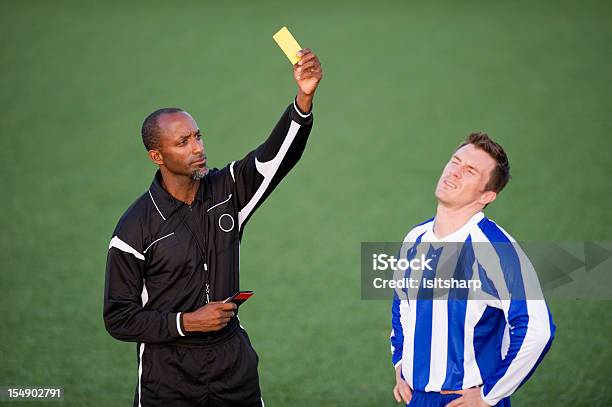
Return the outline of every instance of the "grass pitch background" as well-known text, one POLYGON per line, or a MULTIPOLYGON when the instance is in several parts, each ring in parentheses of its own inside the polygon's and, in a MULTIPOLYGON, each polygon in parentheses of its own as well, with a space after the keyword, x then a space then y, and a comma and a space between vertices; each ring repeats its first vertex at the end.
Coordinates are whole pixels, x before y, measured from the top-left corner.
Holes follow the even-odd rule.
MULTIPOLYGON (((485 130, 504 145, 510 157, 514 179, 486 213, 520 240, 545 241, 612 240, 610 139, 612 8, 608 2, 412 2, 236 2, 219 4, 210 2, 0 2, 0 115, 1 209, 0 385, 63 385, 66 406, 130 405, 136 380, 135 345, 116 341, 104 331, 101 315, 106 249, 119 215, 149 186, 155 168, 147 160, 138 134, 142 118, 160 106, 181 106, 193 114, 203 131, 211 165, 222 166, 260 144, 294 94, 291 67, 270 36, 286 24, 302 45, 315 49, 326 71, 315 101, 315 126, 302 161, 252 219, 242 241, 242 286, 258 293, 240 313, 259 355, 263 395, 269 406, 392 406, 393 375, 388 346, 390 303, 360 300, 359 257, 360 241, 398 241, 413 225, 434 214, 433 185, 451 151, 470 130, 485 130)), ((552 301, 550 305, 558 328, 557 339, 541 367, 513 399, 515 406, 606 405, 612 398, 609 382, 612 360, 610 302, 552 301)))

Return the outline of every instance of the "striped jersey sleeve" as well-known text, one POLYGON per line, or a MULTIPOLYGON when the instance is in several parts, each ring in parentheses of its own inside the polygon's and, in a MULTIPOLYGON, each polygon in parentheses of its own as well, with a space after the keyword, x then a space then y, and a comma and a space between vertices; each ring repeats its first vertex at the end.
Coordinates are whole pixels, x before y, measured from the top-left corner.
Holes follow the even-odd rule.
MULTIPOLYGON (((391 326, 390 341, 392 358, 392 362, 395 368, 401 364, 404 344, 404 324, 405 324, 410 305, 408 301, 400 299, 396 291, 394 293, 392 304, 392 311, 391 326)), ((398 258, 407 258, 409 252, 420 238, 428 223, 432 222, 433 218, 418 225, 407 234, 402 244, 398 258)))
MULTIPOLYGON (((503 311, 508 327, 508 338, 502 359, 483 380, 481 395, 484 401, 491 405, 495 405, 502 399, 511 395, 530 377, 549 349, 554 338, 556 328, 542 294, 536 273, 531 263, 516 241, 495 223, 485 218, 478 225, 482 235, 480 240, 491 242, 497 261, 477 265, 491 278, 500 299, 495 305, 503 311)), ((488 256, 480 256, 476 252, 476 260, 480 261, 488 256)))
POLYGON ((401 301, 395 292, 394 294, 392 305, 392 327, 390 337, 392 360, 395 369, 400 363, 401 365, 404 340, 404 330, 402 325, 401 310, 400 311, 401 301))

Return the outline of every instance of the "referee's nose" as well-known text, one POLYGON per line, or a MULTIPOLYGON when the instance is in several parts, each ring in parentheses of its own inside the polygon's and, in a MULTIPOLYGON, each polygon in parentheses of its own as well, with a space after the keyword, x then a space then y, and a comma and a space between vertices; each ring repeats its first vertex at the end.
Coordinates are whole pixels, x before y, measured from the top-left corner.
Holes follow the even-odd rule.
POLYGON ((193 138, 194 142, 192 144, 192 151, 193 155, 199 156, 203 155, 205 151, 204 147, 203 142, 201 139, 193 138))

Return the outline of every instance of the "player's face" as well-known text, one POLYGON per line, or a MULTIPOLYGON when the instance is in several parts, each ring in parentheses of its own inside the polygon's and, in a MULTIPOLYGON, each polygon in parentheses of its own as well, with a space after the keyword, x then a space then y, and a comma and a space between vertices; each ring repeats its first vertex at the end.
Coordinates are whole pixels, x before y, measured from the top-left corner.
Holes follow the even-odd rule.
POLYGON ((445 166, 436 188, 435 195, 439 202, 449 207, 459 208, 474 205, 485 205, 495 199, 495 192, 484 190, 490 178, 490 175, 496 164, 495 160, 484 151, 477 148, 471 144, 462 147, 453 154, 450 160, 445 166))
POLYGON ((194 179, 201 179, 208 171, 206 164, 206 156, 201 133, 195 120, 186 112, 176 112, 178 113, 163 114, 158 119, 158 123, 161 130, 159 151, 163 160, 163 164, 172 174, 188 176, 194 179))

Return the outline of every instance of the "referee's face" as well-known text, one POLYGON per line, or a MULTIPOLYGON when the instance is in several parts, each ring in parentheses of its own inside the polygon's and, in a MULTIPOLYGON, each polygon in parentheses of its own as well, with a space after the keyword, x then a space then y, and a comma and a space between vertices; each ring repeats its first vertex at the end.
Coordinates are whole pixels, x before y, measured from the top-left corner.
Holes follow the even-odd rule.
POLYGON ((189 177, 193 179, 201 179, 208 171, 206 164, 206 156, 201 133, 195 120, 186 112, 175 112, 161 115, 158 119, 158 125, 160 129, 159 150, 162 162, 158 164, 165 167, 172 174, 189 177))
POLYGON ((471 144, 468 144, 456 151, 446 165, 439 180, 436 188, 435 195, 439 202, 449 207, 458 208, 473 206, 475 207, 484 206, 494 200, 496 196, 495 192, 485 190, 490 178, 490 175, 496 164, 495 160, 487 153, 471 144))

